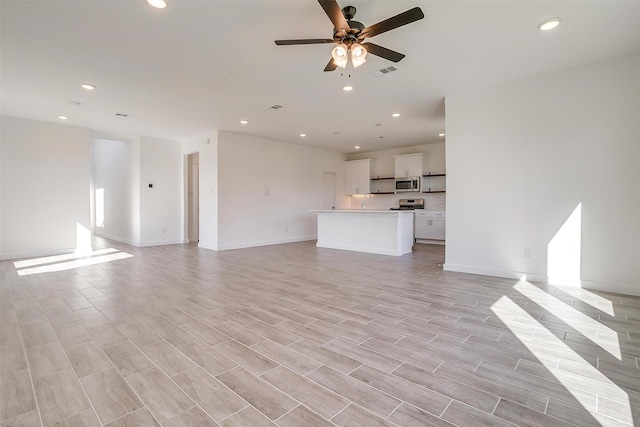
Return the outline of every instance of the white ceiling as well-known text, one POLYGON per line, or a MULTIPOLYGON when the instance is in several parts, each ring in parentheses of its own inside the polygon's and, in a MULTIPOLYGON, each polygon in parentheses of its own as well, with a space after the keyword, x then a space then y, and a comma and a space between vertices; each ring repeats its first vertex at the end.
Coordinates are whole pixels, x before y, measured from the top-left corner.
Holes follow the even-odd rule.
POLYGON ((445 131, 444 98, 450 94, 479 88, 640 50, 640 1, 404 1, 340 0, 340 6, 353 5, 358 9, 355 19, 368 26, 419 5, 426 18, 367 40, 408 55, 396 65, 400 70, 377 78, 372 72, 394 64, 369 54, 363 67, 324 73, 333 45, 275 46, 274 39, 332 38, 332 24, 316 0, 261 1, 253 0, 212 1, 168 0, 166 10, 152 9, 144 0, 0 1, 1 66, 1 114, 58 123, 58 114, 70 117, 66 124, 91 128, 116 137, 148 136, 177 140, 204 135, 214 129, 243 133, 349 153, 358 145, 364 151, 439 142, 438 133, 445 131), (561 16, 562 26, 544 34, 535 27, 541 20, 561 16), (98 87, 91 93, 79 87, 85 81, 98 87), (347 82, 356 88, 350 94, 340 90, 347 82), (284 107, 276 111, 268 108, 276 103, 284 107), (132 115, 128 118, 116 117, 116 112, 132 115), (391 118, 392 112, 401 112, 401 118, 391 118), (241 126, 241 118, 251 122, 241 126))

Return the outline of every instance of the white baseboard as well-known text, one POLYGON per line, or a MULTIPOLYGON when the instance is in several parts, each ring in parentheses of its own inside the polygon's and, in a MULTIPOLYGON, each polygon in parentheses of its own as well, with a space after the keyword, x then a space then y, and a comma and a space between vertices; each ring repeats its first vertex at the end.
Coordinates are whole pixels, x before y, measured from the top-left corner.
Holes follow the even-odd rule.
MULTIPOLYGON (((448 263, 444 263, 443 270, 448 271, 466 273, 489 276, 520 280, 524 275, 527 281, 543 283, 548 283, 548 276, 522 272, 490 269, 481 267, 460 265, 448 263)), ((640 296, 640 284, 605 283, 596 281, 582 280, 580 288, 597 291, 616 293, 627 295, 631 295, 640 296)), ((560 285, 552 285, 554 286, 563 287, 560 285)))
POLYGON ((293 243, 305 241, 316 240, 318 236, 303 236, 293 238, 258 241, 250 242, 245 242, 223 245, 219 245, 217 250, 227 250, 254 247, 274 245, 278 244, 293 243))
POLYGON ((158 246, 167 245, 182 244, 184 243, 182 239, 174 239, 176 240, 157 241, 139 242, 141 243, 137 246, 143 247, 158 246))
MULTIPOLYGON (((363 247, 351 245, 338 245, 334 244, 325 246, 325 245, 319 243, 315 245, 319 248, 323 248, 361 252, 371 253, 375 254, 395 256, 401 256, 406 254, 400 251, 385 250, 379 249, 373 249, 369 247, 363 247)), ((410 253, 410 251, 405 253, 410 253)))
POLYGON ((497 277, 513 279, 520 279, 525 275, 527 280, 537 282, 547 282, 547 276, 543 275, 539 275, 523 272, 500 270, 486 268, 482 267, 461 265, 448 263, 443 264, 443 270, 448 271, 466 273, 497 277))
POLYGON ((218 251, 218 249, 217 245, 211 245, 206 243, 200 242, 198 244, 198 248, 208 249, 209 250, 218 251))
POLYGON ((139 242, 135 242, 129 239, 123 237, 112 235, 105 233, 100 233, 96 232, 95 235, 101 237, 111 240, 130 245, 139 247, 140 243, 139 242))

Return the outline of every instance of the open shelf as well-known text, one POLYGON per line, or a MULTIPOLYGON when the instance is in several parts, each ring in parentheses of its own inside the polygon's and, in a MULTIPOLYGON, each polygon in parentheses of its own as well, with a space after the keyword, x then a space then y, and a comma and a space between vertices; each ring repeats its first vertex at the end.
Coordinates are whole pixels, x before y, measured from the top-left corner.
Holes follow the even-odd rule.
POLYGON ((436 190, 432 191, 421 191, 421 193, 444 193, 447 191, 443 190, 436 190))
POLYGON ((385 180, 395 180, 395 178, 393 177, 379 177, 379 176, 375 178, 371 178, 372 181, 385 180))
POLYGON ((422 177, 442 177, 447 175, 443 173, 441 174, 423 174, 422 177))

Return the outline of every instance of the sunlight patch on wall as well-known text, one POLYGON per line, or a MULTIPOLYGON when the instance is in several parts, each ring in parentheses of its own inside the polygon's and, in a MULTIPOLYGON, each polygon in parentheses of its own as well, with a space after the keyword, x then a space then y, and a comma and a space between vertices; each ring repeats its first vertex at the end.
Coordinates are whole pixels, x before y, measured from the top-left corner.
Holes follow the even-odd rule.
POLYGON ((581 204, 580 202, 574 210, 547 245, 547 271, 548 283, 557 285, 579 287, 581 286, 581 204))
POLYGON ((568 325, 619 360, 622 358, 620 346, 617 332, 568 305, 553 296, 534 286, 525 280, 521 279, 513 288, 568 325))
POLYGON ((491 310, 511 331, 519 340, 575 399, 586 410, 597 420, 603 422, 603 425, 612 424, 612 419, 598 412, 599 402, 604 398, 616 407, 615 419, 633 426, 633 418, 628 394, 577 353, 573 349, 547 329, 516 303, 506 296, 502 297, 492 305, 491 310), (550 357, 549 349, 557 349, 559 353, 566 354, 565 358, 580 366, 580 370, 584 372, 577 381, 574 375, 558 368, 557 357, 550 357), (542 345, 532 342, 530 332, 525 331, 525 324, 527 329, 541 335, 546 344, 542 345))

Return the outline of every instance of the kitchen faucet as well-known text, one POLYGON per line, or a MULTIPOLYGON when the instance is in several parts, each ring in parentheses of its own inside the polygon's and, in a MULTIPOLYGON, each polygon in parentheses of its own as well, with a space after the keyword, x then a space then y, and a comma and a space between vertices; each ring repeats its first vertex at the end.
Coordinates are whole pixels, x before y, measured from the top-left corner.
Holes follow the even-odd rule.
POLYGON ((366 193, 363 198, 362 203, 361 205, 363 210, 367 209, 366 208, 366 198, 368 194, 371 202, 373 200, 372 195, 371 193, 366 193))

